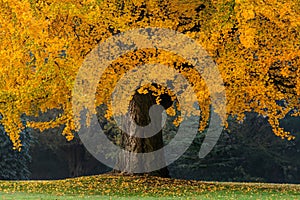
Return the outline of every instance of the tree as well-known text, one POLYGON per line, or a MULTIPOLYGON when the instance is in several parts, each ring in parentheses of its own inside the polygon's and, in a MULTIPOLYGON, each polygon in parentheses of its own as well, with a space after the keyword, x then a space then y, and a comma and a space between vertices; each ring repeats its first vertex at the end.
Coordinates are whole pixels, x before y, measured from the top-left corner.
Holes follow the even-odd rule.
MULTIPOLYGON (((28 134, 28 130, 26 129, 20 133, 20 136, 22 140, 22 144, 23 148, 20 152, 12 150, 12 143, 5 131, 2 125, 0 125, 0 136, 1 134, 0 141, 0 170, 1 168, 0 175, 0 179, 3 180, 24 180, 29 179, 30 173, 29 166, 30 160, 31 162, 31 157, 29 153, 30 147, 30 143, 32 142, 32 138, 30 134, 28 134)), ((23 122, 24 124, 24 119, 23 122)))
MULTIPOLYGON (((72 108, 72 91, 76 75, 84 59, 97 45, 113 35, 136 28, 147 27, 156 27, 172 29, 194 39, 202 45, 216 63, 223 79, 226 92, 226 113, 235 117, 238 121, 243 119, 246 112, 252 111, 267 117, 276 135, 283 138, 293 139, 292 135, 279 127, 279 120, 287 115, 299 116, 300 81, 299 76, 299 52, 300 3, 290 0, 283 3, 271 0, 257 2, 253 0, 181 1, 158 0, 140 1, 107 0, 103 1, 93 0, 77 1, 79 0, 61 1, 34 0, 8 1, 2 0, 0 17, 1 51, 0 61, 1 65, 0 112, 3 116, 2 122, 15 148, 21 149, 20 133, 24 128, 20 120, 22 114, 37 116, 39 112, 55 108, 64 109, 64 114, 50 121, 44 122, 37 121, 27 122, 28 126, 42 130, 64 124, 66 125, 63 133, 68 140, 73 139, 73 132, 79 128, 74 120, 72 108)), ((108 104, 106 117, 111 117, 110 96, 113 88, 124 73, 136 66, 146 63, 160 63, 166 65, 182 74, 194 88, 201 111, 200 131, 205 129, 209 118, 212 93, 208 92, 207 86, 204 80, 186 60, 169 52, 158 49, 141 49, 134 52, 130 52, 118 58, 106 69, 97 89, 96 105, 108 104)), ((145 85, 136 91, 136 98, 148 99, 148 104, 140 110, 148 109, 150 105, 161 101, 161 95, 168 95, 169 101, 165 104, 170 105, 177 99, 167 88, 145 85)), ((132 115, 142 116, 134 106, 132 115)), ((172 106, 166 111, 170 114, 175 113, 172 106)), ((150 146, 154 147, 159 143, 155 140, 150 146)), ((133 97, 132 106, 137 101, 133 97)), ((216 109, 217 114, 224 111, 216 109)), ((175 122, 180 123, 179 118, 175 122)))
MULTIPOLYGON (((290 183, 300 183, 299 174, 296 170, 300 167, 297 159, 299 156, 299 136, 294 141, 282 140, 273 134, 271 126, 268 123, 267 119, 254 113, 246 113, 246 117, 242 124, 232 119, 228 121, 229 124, 228 129, 224 130, 217 144, 209 155, 203 159, 199 159, 198 154, 204 135, 200 133, 190 147, 181 158, 169 166, 171 176, 175 178, 194 179, 213 181, 243 181, 290 183)), ((300 130, 297 122, 299 118, 292 118, 288 117, 281 120, 282 127, 297 134, 300 130)), ((176 132, 173 127, 171 131, 176 132)))

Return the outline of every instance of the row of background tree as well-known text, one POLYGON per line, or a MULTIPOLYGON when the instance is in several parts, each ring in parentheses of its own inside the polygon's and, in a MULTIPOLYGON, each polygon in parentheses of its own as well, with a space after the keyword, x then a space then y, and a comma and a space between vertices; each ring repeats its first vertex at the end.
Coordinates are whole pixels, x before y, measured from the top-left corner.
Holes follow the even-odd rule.
MULTIPOLYGON (((291 141, 281 139, 273 134, 270 126, 265 118, 253 113, 248 113, 244 122, 240 124, 234 120, 229 119, 229 128, 224 130, 217 144, 211 153, 203 159, 198 159, 198 153, 205 134, 198 134, 193 143, 184 155, 168 167, 172 178, 218 181, 244 181, 267 182, 292 183, 300 183, 300 129, 299 118, 286 118, 282 120, 281 125, 289 131, 296 135, 296 139, 291 141)), ((36 130, 28 129, 24 130, 21 135, 23 144, 21 152, 12 150, 12 145, 1 125, 0 130, 1 134, 0 141, 1 154, 0 165, 0 178, 8 180, 13 179, 59 179, 78 176, 99 174, 109 172, 111 169, 105 166, 90 155, 77 137, 72 142, 67 142, 61 134, 63 127, 47 130, 42 133, 36 130)), ((110 139, 117 143, 118 136, 119 132, 115 125, 112 121, 105 121, 102 125, 110 139)), ((176 127, 172 125, 171 118, 163 130, 165 143, 168 143, 176 133, 176 127)), ((40 119, 51 118, 60 112, 53 110, 41 116, 40 119)))

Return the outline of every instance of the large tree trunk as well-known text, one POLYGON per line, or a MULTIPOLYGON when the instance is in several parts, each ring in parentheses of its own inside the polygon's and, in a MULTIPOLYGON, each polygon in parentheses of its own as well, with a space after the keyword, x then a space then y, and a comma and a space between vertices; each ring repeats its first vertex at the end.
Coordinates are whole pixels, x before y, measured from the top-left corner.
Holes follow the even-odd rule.
MULTIPOLYGON (((162 121, 162 112, 155 114, 155 121, 151 121, 155 124, 156 130, 161 130, 158 133, 150 137, 141 138, 140 135, 144 135, 149 133, 142 133, 141 131, 136 125, 143 127, 147 126, 151 122, 149 114, 150 107, 156 104, 155 97, 150 94, 152 93, 144 94, 140 94, 136 93, 131 101, 129 106, 129 110, 130 120, 126 124, 128 133, 123 132, 122 135, 121 145, 123 149, 129 152, 129 154, 121 155, 117 164, 119 169, 124 173, 132 174, 137 171, 147 171, 150 165, 160 162, 160 163, 165 162, 165 159, 163 153, 152 157, 148 155, 146 159, 140 159, 139 157, 130 155, 130 152, 135 153, 146 153, 155 151, 161 149, 164 145, 162 135, 161 125, 162 121)), ((147 172, 147 174, 159 176, 164 177, 169 177, 169 173, 167 167, 165 167, 155 171, 147 172)))

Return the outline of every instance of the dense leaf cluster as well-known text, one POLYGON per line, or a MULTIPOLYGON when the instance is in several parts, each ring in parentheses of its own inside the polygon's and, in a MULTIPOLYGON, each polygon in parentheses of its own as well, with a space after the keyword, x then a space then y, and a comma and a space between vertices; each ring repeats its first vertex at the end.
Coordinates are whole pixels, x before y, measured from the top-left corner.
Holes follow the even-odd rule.
MULTIPOLYGON (((91 0, 50 1, 46 0, 0 0, 0 6, 0 111, 3 115, 2 123, 15 148, 20 150, 21 145, 20 134, 23 126, 20 120, 21 114, 32 115, 38 115, 40 111, 45 112, 50 109, 57 108, 64 110, 63 114, 49 121, 27 123, 28 126, 42 130, 59 126, 65 124, 63 134, 69 140, 73 139, 73 131, 79 128, 73 117, 72 104, 72 91, 76 75, 84 59, 97 45, 113 35, 137 28, 154 27, 171 29, 184 34, 200 43, 217 64, 226 88, 226 113, 241 121, 247 112, 251 111, 266 116, 276 135, 282 138, 293 139, 292 135, 280 127, 279 120, 290 114, 299 115, 299 107, 300 83, 299 79, 300 37, 300 2, 291 0, 286 1, 224 0, 209 1, 179 0, 147 0, 143 1, 107 0, 103 1, 91 0), (279 105, 277 101, 283 101, 284 105, 279 105)), ((131 52, 118 59, 107 68, 100 82, 96 95, 96 105, 110 102, 111 91, 117 82, 124 73, 141 63, 160 63, 172 67, 184 76, 193 87, 201 109, 201 117, 200 128, 204 130, 209 114, 210 97, 214 94, 208 93, 206 85, 199 75, 191 68, 184 68, 184 59, 169 52, 163 52, 156 49, 141 49, 140 52, 131 52)), ((84 79, 89 80, 93 79, 93 73, 89 73, 84 79)), ((166 88, 154 91, 158 94, 166 92, 166 88)), ((112 109, 108 108, 107 116, 112 116, 112 109)), ((82 95, 77 98, 83 101, 87 98, 82 95)), ((221 113, 225 110, 215 110, 221 113)))

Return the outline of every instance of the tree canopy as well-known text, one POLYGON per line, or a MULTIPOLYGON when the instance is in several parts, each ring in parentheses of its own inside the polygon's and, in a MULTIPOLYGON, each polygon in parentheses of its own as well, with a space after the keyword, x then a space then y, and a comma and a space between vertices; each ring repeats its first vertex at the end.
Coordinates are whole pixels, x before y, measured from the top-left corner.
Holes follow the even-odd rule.
MULTIPOLYGON (((226 114, 235 116, 238 121, 243 120, 245 112, 253 111, 267 117, 275 134, 283 138, 292 139, 292 135, 280 127, 279 120, 287 115, 299 116, 300 76, 300 2, 291 0, 283 1, 268 0, 264 1, 244 0, 211 0, 207 1, 183 0, 83 0, 52 1, 44 0, 0 0, 0 71, 0 112, 3 117, 1 121, 16 149, 21 149, 20 132, 25 128, 20 117, 23 113, 29 116, 38 116, 40 112, 45 112, 50 109, 59 108, 65 112, 50 121, 28 121, 26 125, 41 130, 65 124, 63 133, 68 140, 73 139, 73 131, 78 128, 74 121, 72 106, 72 91, 77 73, 88 53, 99 44, 113 35, 137 28, 150 27, 157 27, 170 29, 180 32, 197 41, 208 53, 216 63, 223 79, 226 95, 226 114)), ((107 68, 97 88, 96 105, 105 103, 109 105, 111 90, 125 72, 143 63, 159 63, 169 66, 181 73, 194 88, 201 111, 200 129, 205 129, 209 116, 210 95, 205 82, 184 59, 169 52, 155 49, 143 49, 120 56, 107 68)), ((139 92, 144 93, 150 91, 156 94, 158 103, 161 94, 168 93, 171 97, 173 93, 165 88, 154 88, 149 85, 141 88, 139 92)), ((108 107, 107 117, 112 116, 108 107)), ((172 114, 172 108, 167 113, 172 114)))

